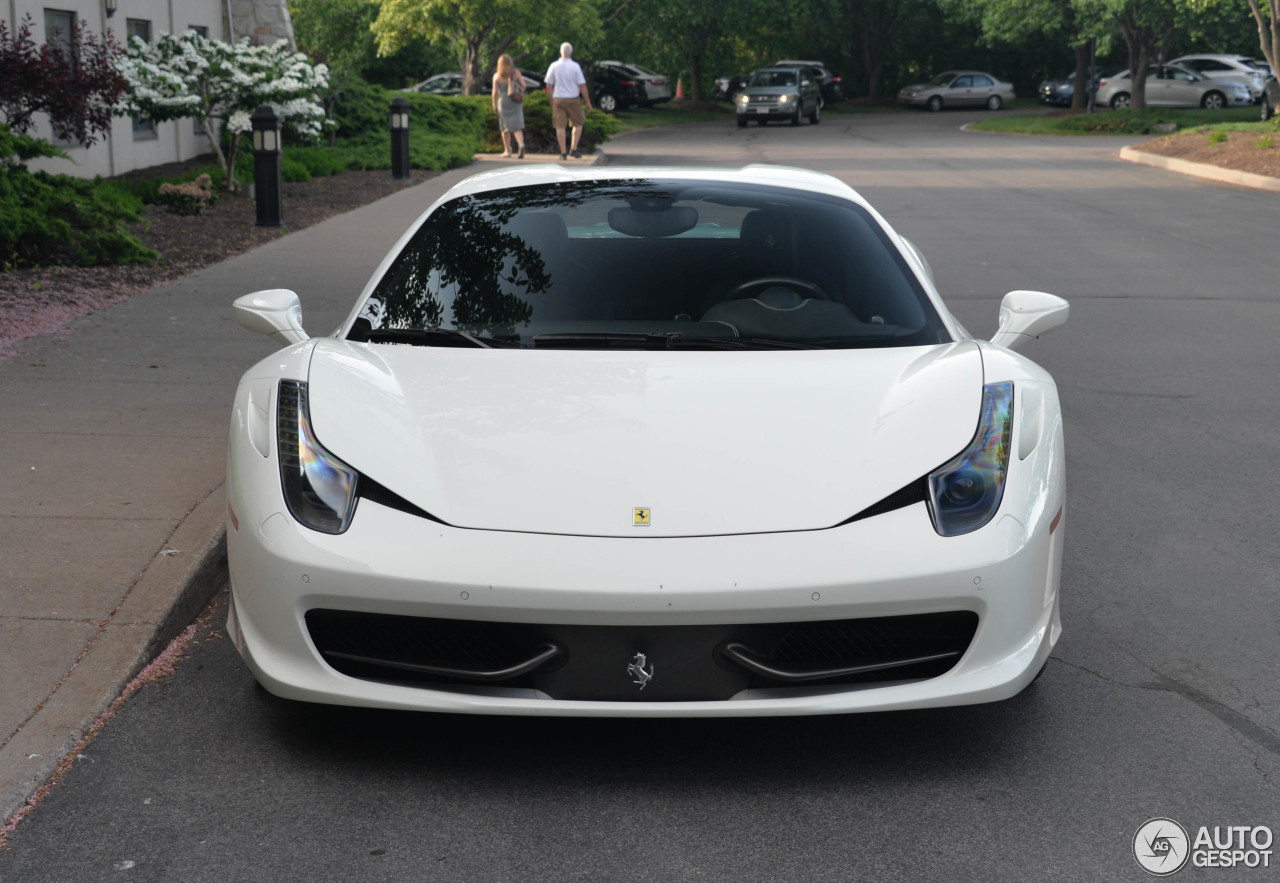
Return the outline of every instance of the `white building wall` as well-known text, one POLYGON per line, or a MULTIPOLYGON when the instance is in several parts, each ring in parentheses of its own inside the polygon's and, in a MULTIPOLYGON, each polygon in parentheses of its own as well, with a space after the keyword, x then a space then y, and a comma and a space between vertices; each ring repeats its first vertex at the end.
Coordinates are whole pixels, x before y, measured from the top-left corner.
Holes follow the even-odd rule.
MULTIPOLYGON (((111 32, 122 46, 126 44, 129 19, 149 22, 153 40, 162 33, 182 33, 194 26, 204 27, 210 39, 228 40, 229 36, 226 18, 228 4, 222 0, 118 0, 117 12, 108 18, 103 0, 0 0, 0 9, 12 34, 25 15, 30 14, 33 40, 45 43, 45 9, 72 11, 87 30, 100 34, 111 32)), ((130 117, 116 117, 107 140, 100 139, 91 147, 58 145, 69 155, 69 159, 41 159, 28 162, 28 168, 85 177, 118 175, 133 170, 197 157, 211 151, 207 137, 196 132, 194 120, 186 119, 155 124, 154 137, 134 132, 130 117)), ((52 131, 47 119, 42 117, 31 135, 52 140, 52 131)), ((279 18, 278 8, 282 0, 254 0, 273 8, 267 15, 279 18)), ((256 42, 273 42, 280 37, 270 30, 256 35, 256 42)), ((248 25, 235 20, 235 30, 242 33, 248 25)), ((255 21, 249 32, 262 25, 255 21)), ((282 23, 288 23, 286 8, 282 23)), ((292 41, 291 24, 287 36, 292 41)))

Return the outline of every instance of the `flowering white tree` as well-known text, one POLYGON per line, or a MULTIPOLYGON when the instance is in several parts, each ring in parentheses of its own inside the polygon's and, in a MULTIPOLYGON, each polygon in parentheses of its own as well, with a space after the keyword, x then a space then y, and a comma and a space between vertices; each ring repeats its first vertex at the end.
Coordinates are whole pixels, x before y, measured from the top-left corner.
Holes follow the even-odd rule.
POLYGON ((328 69, 324 64, 312 65, 304 54, 290 50, 283 39, 270 46, 252 46, 247 38, 234 44, 211 40, 191 31, 178 36, 163 34, 151 45, 136 37, 131 40, 119 67, 130 87, 120 112, 161 121, 192 117, 200 122, 223 169, 227 190, 236 190, 233 168, 243 135, 251 130, 250 114, 261 104, 274 104, 287 129, 303 136, 317 136, 328 123, 317 94, 328 86, 328 69), (215 121, 231 133, 230 147, 224 155, 215 121))

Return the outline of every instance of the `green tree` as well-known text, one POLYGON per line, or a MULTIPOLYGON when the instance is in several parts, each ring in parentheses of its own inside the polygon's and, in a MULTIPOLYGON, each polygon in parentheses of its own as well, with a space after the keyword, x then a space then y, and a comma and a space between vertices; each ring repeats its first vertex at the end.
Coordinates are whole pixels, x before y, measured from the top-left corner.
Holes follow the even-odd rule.
POLYGON ((304 54, 291 50, 283 39, 270 46, 252 46, 247 38, 234 44, 208 39, 191 30, 179 36, 164 34, 152 44, 134 37, 119 68, 129 86, 128 96, 118 112, 135 114, 157 121, 191 118, 199 121, 225 174, 225 188, 235 190, 235 160, 242 138, 251 129, 250 114, 263 103, 276 105, 287 129, 304 137, 316 137, 328 122, 317 97, 328 86, 326 65, 312 65, 304 54), (220 129, 230 135, 230 148, 225 154, 220 146, 220 129))
POLYGON ((451 66, 454 62, 449 52, 441 47, 428 45, 421 41, 409 41, 399 52, 383 57, 378 56, 378 44, 371 27, 378 16, 378 6, 368 0, 291 0, 290 12, 298 47, 314 62, 329 65, 331 85, 335 91, 347 88, 357 77, 393 89, 403 88, 451 66))
POLYGON ((601 18, 596 0, 570 0, 551 6, 518 0, 374 0, 378 7, 378 15, 372 26, 380 55, 392 55, 415 40, 448 47, 457 59, 464 78, 463 89, 466 94, 477 94, 483 87, 483 72, 492 69, 501 53, 521 54, 537 49, 547 50, 565 40, 572 42, 580 50, 598 38, 601 32, 601 18))
POLYGON ((1265 7, 1260 7, 1259 0, 1249 0, 1249 5, 1257 26, 1261 49, 1274 74, 1280 75, 1280 15, 1280 0, 1265 0, 1265 7))

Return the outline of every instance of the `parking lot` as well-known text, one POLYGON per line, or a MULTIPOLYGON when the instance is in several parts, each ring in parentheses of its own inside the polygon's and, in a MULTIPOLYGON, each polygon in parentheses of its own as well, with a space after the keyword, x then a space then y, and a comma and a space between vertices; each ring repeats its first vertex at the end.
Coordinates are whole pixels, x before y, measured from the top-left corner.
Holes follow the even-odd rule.
MULTIPOLYGON (((0 853, 0 881, 317 879, 548 880, 842 880, 1145 879, 1131 851, 1135 830, 1153 816, 1174 818, 1186 826, 1280 826, 1275 783, 1280 780, 1280 598, 1273 523, 1280 476, 1276 471, 1280 309, 1275 280, 1275 194, 1215 185, 1116 160, 1123 138, 1060 139, 961 132, 977 112, 825 115, 820 125, 737 129, 733 120, 634 132, 606 144, 610 165, 780 164, 821 170, 847 181, 922 249, 953 312, 979 337, 994 332, 1000 296, 1012 289, 1043 289, 1071 301, 1070 323, 1022 351, 1054 373, 1065 409, 1070 517, 1062 579, 1063 637, 1041 680, 1017 698, 994 705, 858 716, 708 721, 515 720, 305 706, 274 699, 256 686, 212 617, 172 679, 139 690, 0 853)), ((309 329, 331 329, 390 242, 351 234, 340 217, 290 237, 251 259, 265 267, 307 266, 299 289, 309 329)), ((1188 868, 1180 879, 1274 879, 1275 868, 1188 868)), ((215 370, 234 375, 250 364, 244 348, 224 352, 215 370)), ((230 303, 213 267, 193 281, 230 303)), ((408 202, 397 196, 393 211, 412 217, 408 202)))

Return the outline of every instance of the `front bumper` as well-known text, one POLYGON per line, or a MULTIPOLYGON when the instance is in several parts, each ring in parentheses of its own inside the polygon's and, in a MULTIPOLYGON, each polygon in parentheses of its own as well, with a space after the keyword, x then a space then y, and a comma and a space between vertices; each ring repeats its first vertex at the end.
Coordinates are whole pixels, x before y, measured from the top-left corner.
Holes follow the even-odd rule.
MULTIPOLYGON (((233 593, 228 629, 254 676, 270 691, 287 698, 325 703, 456 712, 576 716, 713 716, 814 714, 966 704, 1004 699, 1019 692, 1043 666, 1060 632, 1057 601, 1063 527, 1029 536, 1017 519, 1007 515, 972 535, 943 539, 933 532, 923 503, 831 530, 739 536, 644 539, 560 536, 459 529, 428 522, 363 499, 351 529, 336 537, 303 529, 280 510, 264 509, 232 491, 242 509, 227 531, 233 593), (850 685, 744 689, 726 699, 707 701, 628 701, 562 700, 530 688, 408 685, 345 675, 320 656, 306 625, 307 612, 321 609, 491 623, 554 624, 558 627, 605 626, 617 629, 841 620, 969 610, 979 618, 975 636, 955 666, 937 677, 850 685)), ((675 659, 649 659, 663 677, 680 677, 675 659)), ((633 660, 633 646, 620 647, 614 664, 621 674, 633 660)))

